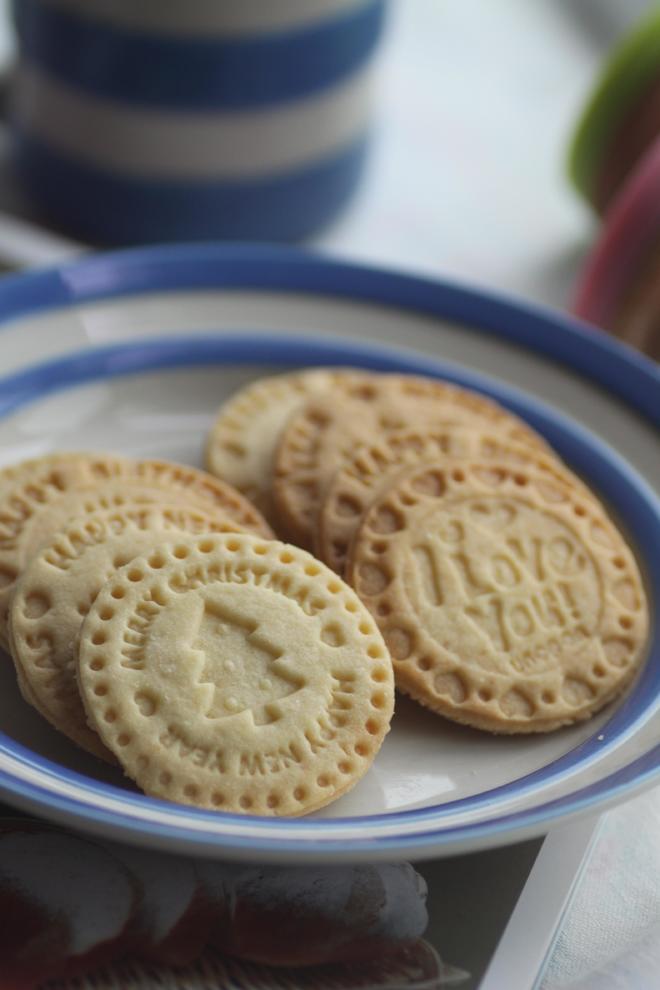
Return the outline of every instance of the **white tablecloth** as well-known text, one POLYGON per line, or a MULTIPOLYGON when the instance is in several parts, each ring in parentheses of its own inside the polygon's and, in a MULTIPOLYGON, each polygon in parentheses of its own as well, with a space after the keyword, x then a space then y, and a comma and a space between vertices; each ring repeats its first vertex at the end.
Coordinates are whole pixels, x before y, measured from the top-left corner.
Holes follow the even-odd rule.
POLYGON ((592 857, 563 924, 541 990, 656 990, 660 985, 660 792, 657 788, 606 814, 592 857))
MULTIPOLYGON (((633 0, 466 0, 456 4, 437 0, 393 0, 388 34, 381 56, 376 118, 376 139, 369 173, 354 205, 316 244, 342 256, 435 275, 449 275, 565 308, 581 262, 596 231, 595 220, 566 183, 564 162, 567 138, 600 60, 614 40, 650 4, 633 0)), ((645 990, 660 987, 660 791, 654 791, 608 814, 594 853, 561 931, 543 985, 543 990, 645 990)))

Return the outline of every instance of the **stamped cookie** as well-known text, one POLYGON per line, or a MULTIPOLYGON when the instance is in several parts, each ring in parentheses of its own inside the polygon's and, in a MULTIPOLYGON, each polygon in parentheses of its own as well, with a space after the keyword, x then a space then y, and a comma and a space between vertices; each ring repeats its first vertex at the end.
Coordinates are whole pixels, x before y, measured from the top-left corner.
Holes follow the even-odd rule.
POLYGON ((210 512, 222 512, 225 517, 236 521, 237 529, 253 531, 263 536, 272 536, 272 531, 259 512, 233 487, 195 468, 158 460, 135 461, 115 457, 73 455, 72 460, 53 463, 43 475, 31 475, 22 484, 14 486, 0 501, 0 645, 7 646, 7 614, 17 579, 39 548, 49 541, 64 523, 78 515, 124 503, 134 489, 137 501, 185 502, 205 508, 210 512))
POLYGON ((0 471, 0 498, 14 487, 23 485, 31 480, 40 485, 50 484, 63 490, 68 490, 78 484, 93 484, 103 480, 122 463, 128 462, 130 458, 104 452, 58 451, 5 466, 0 471))
POLYGON ((329 484, 326 496, 320 508, 315 536, 315 553, 340 575, 344 574, 351 543, 364 513, 373 500, 388 488, 394 476, 407 464, 412 465, 432 460, 471 458, 475 460, 494 459, 510 464, 523 464, 535 467, 576 486, 584 486, 554 454, 509 439, 496 430, 476 424, 469 426, 451 425, 386 433, 382 438, 358 448, 353 457, 337 470, 329 484))
POLYGON ((89 485, 102 482, 125 468, 133 458, 104 450, 83 451, 69 450, 58 450, 36 457, 13 462, 6 465, 0 469, 0 492, 3 493, 17 486, 21 486, 32 481, 40 485, 47 485, 66 491, 80 484, 89 485))
POLYGON ((95 733, 88 726, 76 683, 75 666, 77 638, 83 619, 104 583, 116 570, 171 534, 235 532, 236 524, 218 513, 214 514, 193 506, 144 503, 125 506, 73 520, 33 557, 17 584, 10 612, 10 648, 17 670, 19 686, 26 701, 31 704, 59 730, 85 749, 107 758, 108 754, 95 733))
POLYGON ((537 449, 548 450, 545 441, 523 422, 493 402, 478 394, 437 380, 404 375, 380 375, 346 390, 341 402, 328 396, 308 399, 290 418, 282 433, 276 453, 272 495, 277 534, 305 547, 312 548, 320 508, 334 473, 352 457, 358 445, 372 443, 388 433, 398 430, 453 424, 490 426, 506 437, 537 449))
POLYGON ((347 576, 378 622, 393 659, 397 686, 426 706, 451 719, 494 732, 509 733, 548 731, 592 715, 626 687, 643 660, 648 630, 648 615, 643 585, 633 555, 594 497, 526 466, 456 461, 408 468, 367 511, 353 547, 347 576))
POLYGON ((7 498, 11 498, 16 492, 28 490, 39 500, 45 489, 58 495, 78 487, 95 485, 103 482, 122 469, 126 469, 132 459, 103 452, 87 452, 65 451, 56 452, 8 465, 0 470, 0 509, 7 498))
POLYGON ((148 794, 212 809, 263 815, 299 815, 324 806, 352 787, 368 769, 387 732, 393 709, 393 678, 391 662, 375 621, 353 591, 325 566, 298 548, 245 535, 185 538, 160 546, 119 571, 102 590, 85 620, 80 637, 78 677, 85 706, 104 743, 117 755, 129 776, 148 794))
POLYGON ((208 471, 232 484, 258 506, 266 516, 270 516, 270 490, 274 455, 279 436, 289 416, 308 396, 333 390, 349 378, 365 377, 367 373, 354 370, 316 368, 292 373, 261 378, 245 386, 220 407, 208 436, 205 453, 205 463, 208 471))

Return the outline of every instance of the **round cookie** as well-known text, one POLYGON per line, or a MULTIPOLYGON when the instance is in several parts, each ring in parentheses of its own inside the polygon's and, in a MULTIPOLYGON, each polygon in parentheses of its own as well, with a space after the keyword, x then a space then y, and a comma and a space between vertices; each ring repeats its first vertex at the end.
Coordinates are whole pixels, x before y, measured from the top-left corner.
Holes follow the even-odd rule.
POLYGON ((213 514, 199 507, 160 503, 127 506, 73 520, 33 557, 17 584, 10 612, 10 645, 22 694, 52 725, 79 745, 96 755, 109 758, 96 733, 87 724, 75 677, 76 643, 83 619, 104 583, 120 567, 165 538, 168 532, 183 533, 234 532, 237 524, 218 513, 213 514))
MULTIPOLYGON (((22 562, 21 573, 43 545, 47 544, 72 520, 95 513, 123 507, 134 507, 150 503, 177 502, 176 493, 170 496, 163 489, 128 486, 122 483, 109 482, 100 487, 74 489, 49 501, 43 501, 21 535, 21 544, 19 548, 10 546, 4 557, 10 560, 18 548, 22 562)), ((0 644, 10 652, 9 629, 9 613, 16 586, 15 581, 0 585, 0 644)), ((29 699, 30 691, 18 671, 18 677, 23 697, 39 709, 34 699, 29 699)), ((185 495, 178 494, 182 505, 186 503, 185 495)))
POLYGON ((161 546, 119 571, 101 591, 83 624, 79 647, 79 686, 89 716, 107 746, 118 756, 125 770, 147 794, 212 809, 263 815, 299 815, 324 806, 352 787, 368 769, 390 726, 394 694, 391 662, 376 623, 354 593, 332 571, 298 548, 245 535, 184 538, 161 546))
POLYGON ((15 487, 24 485, 31 481, 40 486, 50 486, 66 491, 78 485, 90 485, 104 480, 108 475, 108 470, 114 471, 120 464, 128 462, 130 458, 102 452, 59 451, 7 465, 0 470, 0 499, 15 487))
POLYGON ((392 656, 398 688, 447 718, 495 733, 546 732, 592 715, 624 689, 642 662, 648 630, 648 614, 642 581, 632 553, 595 498, 527 466, 457 461, 422 465, 404 471, 367 512, 355 542, 347 576, 376 618, 392 656))
POLYGON ((358 448, 353 457, 335 472, 320 509, 315 537, 315 553, 340 575, 344 574, 352 540, 359 527, 362 516, 372 501, 388 488, 392 479, 405 465, 446 458, 498 459, 507 463, 532 465, 556 477, 563 478, 570 484, 582 485, 554 454, 512 441, 497 431, 479 424, 443 426, 393 432, 358 448))
POLYGON ((277 534, 303 547, 312 548, 319 510, 333 475, 354 453, 356 446, 373 442, 388 433, 396 430, 452 424, 489 424, 507 437, 543 450, 549 449, 542 438, 515 416, 481 395, 434 379, 400 375, 381 375, 366 383, 358 383, 344 390, 341 402, 331 398, 321 397, 308 400, 290 418, 282 433, 276 454, 272 492, 277 534))
POLYGON ((8 607, 16 580, 25 558, 20 548, 25 526, 30 527, 31 519, 42 506, 76 489, 101 484, 118 472, 129 469, 130 459, 103 453, 61 452, 30 459, 5 467, 0 472, 0 647, 8 648, 6 624, 8 607), (14 562, 17 558, 22 562, 19 566, 14 562))
POLYGON ((154 491, 153 501, 175 502, 182 500, 205 508, 210 512, 222 512, 224 517, 236 521, 237 528, 251 530, 261 535, 272 536, 272 531, 258 511, 238 492, 229 485, 195 468, 158 460, 135 461, 113 457, 72 455, 72 459, 48 465, 47 471, 40 475, 31 474, 20 484, 15 484, 0 500, 0 644, 7 646, 7 615, 17 578, 40 547, 49 541, 67 520, 90 510, 83 508, 89 503, 95 512, 94 498, 96 494, 110 498, 129 494, 133 488, 141 490, 140 502, 146 500, 145 489, 154 491))
POLYGON ((289 416, 308 396, 333 390, 347 380, 367 377, 367 373, 355 370, 316 368, 254 380, 233 395, 219 409, 208 436, 205 451, 205 464, 209 472, 229 482, 250 499, 268 518, 271 514, 270 491, 274 454, 280 434, 289 416))

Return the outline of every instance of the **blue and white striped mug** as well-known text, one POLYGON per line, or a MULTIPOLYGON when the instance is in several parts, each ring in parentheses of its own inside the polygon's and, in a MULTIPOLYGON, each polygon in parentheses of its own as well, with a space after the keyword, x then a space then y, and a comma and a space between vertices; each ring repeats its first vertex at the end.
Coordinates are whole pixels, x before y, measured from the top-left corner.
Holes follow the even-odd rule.
POLYGON ((228 238, 280 240, 303 238, 331 219, 349 197, 359 177, 367 143, 371 60, 382 29, 385 0, 12 0, 20 53, 13 83, 12 112, 18 168, 35 202, 61 227, 87 241, 109 244, 184 239, 228 238))

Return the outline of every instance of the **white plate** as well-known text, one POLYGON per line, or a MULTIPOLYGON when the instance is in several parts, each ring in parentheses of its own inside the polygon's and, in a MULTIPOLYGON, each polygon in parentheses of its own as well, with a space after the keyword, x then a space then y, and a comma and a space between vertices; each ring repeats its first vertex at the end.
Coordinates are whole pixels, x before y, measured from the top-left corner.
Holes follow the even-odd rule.
MULTIPOLYGON (((660 506, 651 486, 660 487, 660 375, 653 365, 614 342, 563 317, 456 287, 333 263, 287 250, 208 246, 152 249, 96 257, 51 272, 20 277, 0 283, 0 368, 0 465, 59 449, 107 449, 200 464, 203 439, 217 405, 243 382, 283 367, 344 363, 438 374, 488 393, 525 416, 606 499, 627 528, 647 576, 651 601, 660 598, 660 506)), ((0 792, 7 801, 46 817, 116 838, 209 855, 267 860, 409 858, 454 853, 543 833, 553 822, 604 807, 660 778, 655 744, 660 726, 660 648, 655 638, 645 669, 627 697, 586 724, 538 738, 496 738, 447 723, 401 698, 391 732, 372 769, 353 791, 323 811, 304 819, 278 820, 206 812, 144 797, 115 771, 72 747, 21 701, 9 662, 0 668, 0 792)))

